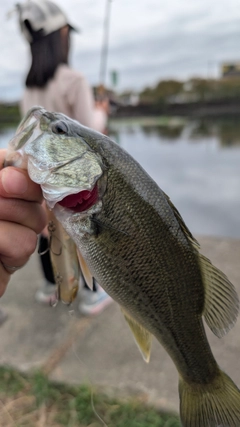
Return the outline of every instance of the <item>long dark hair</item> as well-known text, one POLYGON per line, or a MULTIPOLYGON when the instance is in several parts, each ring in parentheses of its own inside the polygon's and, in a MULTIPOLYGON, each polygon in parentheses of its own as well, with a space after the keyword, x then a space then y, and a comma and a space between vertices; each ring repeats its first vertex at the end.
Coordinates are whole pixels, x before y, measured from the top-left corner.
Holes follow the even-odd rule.
POLYGON ((28 88, 37 87, 43 88, 54 75, 57 68, 60 64, 68 64, 69 42, 69 30, 65 38, 61 33, 61 29, 49 34, 50 35, 42 36, 40 32, 35 33, 31 31, 33 41, 30 45, 32 60, 31 66, 29 71, 25 83, 28 88))

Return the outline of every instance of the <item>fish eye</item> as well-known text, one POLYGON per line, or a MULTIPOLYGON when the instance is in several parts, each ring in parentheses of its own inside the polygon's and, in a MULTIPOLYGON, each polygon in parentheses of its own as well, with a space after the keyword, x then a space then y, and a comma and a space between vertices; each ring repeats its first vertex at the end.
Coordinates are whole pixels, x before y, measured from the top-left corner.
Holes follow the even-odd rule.
POLYGON ((53 124, 52 129, 53 132, 57 134, 66 134, 68 131, 68 129, 65 123, 61 121, 58 122, 53 124))

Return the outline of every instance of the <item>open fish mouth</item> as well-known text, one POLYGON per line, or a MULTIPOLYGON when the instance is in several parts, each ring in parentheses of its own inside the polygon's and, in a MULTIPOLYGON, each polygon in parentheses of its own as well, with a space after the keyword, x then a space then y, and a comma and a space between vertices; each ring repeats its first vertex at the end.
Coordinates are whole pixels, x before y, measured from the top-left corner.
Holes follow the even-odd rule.
POLYGON ((91 191, 87 190, 80 191, 79 193, 75 194, 71 194, 65 197, 65 198, 58 202, 58 204, 65 208, 72 210, 74 212, 82 212, 87 210, 91 208, 98 200, 98 189, 96 184, 93 189, 91 191))
POLYGON ((98 184, 99 179, 102 177, 104 170, 102 159, 88 144, 89 135, 83 128, 83 133, 79 132, 78 124, 63 115, 48 112, 40 107, 34 107, 22 121, 18 127, 15 137, 11 140, 6 158, 6 165, 12 165, 26 169, 30 177, 33 181, 41 186, 44 198, 49 209, 54 209, 55 205, 61 206, 65 210, 71 210, 72 213, 81 213, 87 211, 100 201, 104 190, 102 185, 102 181, 98 184), (69 128, 68 121, 72 122, 69 128))

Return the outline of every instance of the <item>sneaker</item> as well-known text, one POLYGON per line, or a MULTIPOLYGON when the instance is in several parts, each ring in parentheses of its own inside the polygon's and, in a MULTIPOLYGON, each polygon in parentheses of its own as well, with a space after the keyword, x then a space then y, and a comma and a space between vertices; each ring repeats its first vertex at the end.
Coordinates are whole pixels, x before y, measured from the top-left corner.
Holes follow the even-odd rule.
POLYGON ((38 289, 35 295, 35 300, 40 303, 42 303, 48 305, 52 305, 56 304, 57 300, 57 296, 56 291, 57 290, 56 286, 49 282, 46 282, 45 285, 38 289))
POLYGON ((82 315, 88 316, 92 316, 100 314, 105 308, 113 302, 112 298, 98 285, 98 289, 95 293, 90 290, 82 289, 80 295, 81 301, 78 307, 79 311, 82 315))

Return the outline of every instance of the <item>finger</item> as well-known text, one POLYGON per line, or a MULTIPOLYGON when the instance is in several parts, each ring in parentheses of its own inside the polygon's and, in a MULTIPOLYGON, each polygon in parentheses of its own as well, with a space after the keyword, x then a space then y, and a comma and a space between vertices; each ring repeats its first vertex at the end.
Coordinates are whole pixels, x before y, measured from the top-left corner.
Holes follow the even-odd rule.
POLYGON ((0 297, 5 293, 7 285, 8 284, 10 279, 10 275, 5 269, 1 263, 0 261, 0 297))
POLYGON ((43 230, 47 223, 47 217, 45 209, 39 203, 16 199, 7 199, 0 196, 0 221, 4 221, 13 222, 27 227, 31 229, 38 234, 43 230))
POLYGON ((1 237, 0 242, 0 261, 9 266, 15 266, 20 267, 24 265, 28 260, 35 250, 37 243, 37 234, 32 230, 24 226, 9 222, 5 221, 0 221, 0 233, 1 237))
POLYGON ((13 198, 13 197, 41 203, 43 199, 41 189, 39 185, 30 180, 26 170, 21 169, 13 167, 6 167, 0 171, 0 196, 8 198, 13 198))
POLYGON ((3 166, 7 150, 5 149, 0 149, 0 171, 3 167, 3 166))

